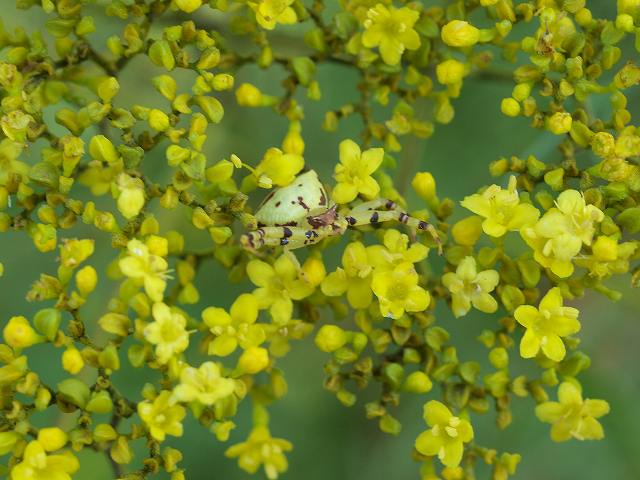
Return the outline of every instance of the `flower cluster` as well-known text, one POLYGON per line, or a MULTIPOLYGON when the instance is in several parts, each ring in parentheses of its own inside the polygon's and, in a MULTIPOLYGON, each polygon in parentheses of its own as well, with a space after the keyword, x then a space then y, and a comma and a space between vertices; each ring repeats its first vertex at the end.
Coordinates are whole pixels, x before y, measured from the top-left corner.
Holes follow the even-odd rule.
POLYGON ((13 480, 71 479, 80 469, 83 449, 102 454, 117 478, 141 480, 158 473, 174 480, 186 479, 180 444, 193 428, 203 428, 217 442, 233 441, 225 452, 242 470, 275 479, 286 472, 292 446, 270 422, 268 409, 288 392, 280 362, 295 343, 309 337, 326 358, 324 387, 345 406, 353 406, 369 385, 364 412, 385 434, 401 433, 398 407, 407 396, 420 397, 427 428, 415 439, 413 455, 425 480, 475 478, 477 463, 484 462, 499 480, 515 474, 521 455, 490 449, 476 419, 494 409, 498 429, 510 426, 513 403, 528 396, 531 415, 550 425, 552 441, 603 439, 607 401, 584 398, 578 375, 591 364, 577 337, 587 314, 579 311, 581 297, 597 291, 616 301, 620 296, 607 280, 630 273, 632 285, 640 285, 640 165, 640 129, 634 124, 627 90, 640 83, 640 67, 628 60, 629 35, 640 39, 640 0, 618 0, 614 20, 595 18, 584 0, 548 1, 475 0, 450 3, 389 0, 199 0, 86 2, 79 0, 16 0, 19 9, 32 9, 33 25, 0 31, 0 240, 35 254, 43 272, 31 281, 24 306, 14 264, 0 265, 0 280, 11 293, 0 344, 0 471, 13 480), (514 80, 496 110, 558 142, 557 153, 498 158, 488 166, 494 181, 457 202, 439 195, 434 176, 414 163, 415 153, 399 156, 409 136, 426 139, 455 118, 454 103, 465 101, 465 81, 514 80), (268 144, 255 145, 256 161, 239 153, 246 145, 238 131, 243 114, 274 125, 268 144), (462 339, 447 330, 454 321, 465 335, 479 316, 485 323, 479 338, 489 362, 458 351, 462 339), (325 101, 322 91, 338 67, 347 99, 342 104, 325 101), (308 142, 309 128, 334 133, 335 145, 308 142), (588 105, 594 95, 608 94, 606 119, 588 105), (129 392, 122 381, 135 367, 146 380, 129 392), (330 183, 303 183, 328 165, 334 176, 330 183), (497 54, 514 65, 508 72, 493 65, 497 54), (358 141, 344 137, 354 124, 362 127, 358 141), (202 279, 206 270, 216 271, 215 286, 202 279), (220 130, 221 121, 231 125, 234 136, 220 130), (251 408, 251 422, 236 419, 251 408), (259 197, 272 209, 260 214, 259 197))

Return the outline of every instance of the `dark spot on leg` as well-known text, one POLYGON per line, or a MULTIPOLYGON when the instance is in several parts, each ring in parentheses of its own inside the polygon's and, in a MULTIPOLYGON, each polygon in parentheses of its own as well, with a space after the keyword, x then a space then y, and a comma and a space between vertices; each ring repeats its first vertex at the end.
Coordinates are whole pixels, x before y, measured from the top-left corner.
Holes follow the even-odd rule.
POLYGON ((287 238, 292 236, 292 231, 287 227, 283 227, 283 235, 286 239, 287 238))
POLYGON ((370 223, 374 224, 378 222, 379 216, 377 212, 374 212, 371 217, 370 219, 370 223))
POLYGON ((389 210, 392 210, 396 208, 396 203, 390 200, 388 200, 385 205, 385 208, 389 210))
POLYGON ((355 225, 356 224, 356 220, 355 218, 351 216, 347 216, 346 218, 347 222, 351 225, 355 225))
POLYGON ((399 221, 402 223, 407 223, 409 216, 405 213, 404 212, 399 215, 399 221))
POLYGON ((308 231, 306 231, 305 234, 306 238, 309 239, 311 238, 314 232, 310 230, 308 231))
POLYGON ((293 205, 297 204, 296 203, 296 202, 292 200, 291 203, 293 205))
POLYGON ((289 242, 290 241, 286 238, 282 238, 281 240, 280 238, 280 245, 284 245, 283 246, 288 244, 289 242))
POLYGON ((280 206, 281 205, 281 201, 277 201, 279 202, 276 202, 275 206, 276 208, 280 206))
POLYGON ((265 233, 263 229, 258 229, 257 232, 260 236, 260 237, 264 237, 265 235, 265 233))
POLYGON ((418 229, 423 230, 425 230, 427 227, 427 223, 423 221, 420 221, 418 225, 418 229))
POLYGON ((300 183, 299 182, 298 187, 302 187, 303 185, 304 184, 300 183))

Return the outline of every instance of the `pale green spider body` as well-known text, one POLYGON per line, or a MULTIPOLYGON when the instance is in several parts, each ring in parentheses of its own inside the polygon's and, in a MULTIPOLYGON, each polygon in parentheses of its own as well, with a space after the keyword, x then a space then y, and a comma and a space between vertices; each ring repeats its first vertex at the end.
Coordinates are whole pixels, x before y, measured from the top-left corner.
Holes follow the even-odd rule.
POLYGON ((330 202, 325 189, 315 171, 311 170, 296 177, 290 185, 273 190, 260 205, 255 215, 258 225, 258 229, 241 236, 241 243, 246 249, 254 251, 264 246, 284 246, 286 251, 314 244, 327 237, 341 235, 350 227, 354 227, 396 220, 418 230, 428 230, 441 250, 441 242, 434 227, 428 223, 410 216, 398 207, 393 201, 378 199, 359 204, 350 210, 338 212, 336 205, 330 202))

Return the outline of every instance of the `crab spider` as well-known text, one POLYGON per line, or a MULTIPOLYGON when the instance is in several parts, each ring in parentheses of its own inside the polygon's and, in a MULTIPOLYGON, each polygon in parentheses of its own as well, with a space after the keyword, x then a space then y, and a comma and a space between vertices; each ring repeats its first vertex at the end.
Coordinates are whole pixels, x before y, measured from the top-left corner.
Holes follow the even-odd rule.
POLYGON ((345 212, 338 212, 336 204, 330 205, 326 191, 313 169, 296 177, 292 184, 272 191, 259 206, 255 216, 258 223, 258 229, 241 236, 241 243, 247 250, 254 251, 266 246, 283 246, 287 251, 318 243, 325 238, 344 234, 348 228, 396 220, 415 229, 428 231, 436 242, 441 253, 442 249, 441 242, 435 229, 431 224, 410 216, 399 208, 394 202, 382 198, 362 203, 345 212))

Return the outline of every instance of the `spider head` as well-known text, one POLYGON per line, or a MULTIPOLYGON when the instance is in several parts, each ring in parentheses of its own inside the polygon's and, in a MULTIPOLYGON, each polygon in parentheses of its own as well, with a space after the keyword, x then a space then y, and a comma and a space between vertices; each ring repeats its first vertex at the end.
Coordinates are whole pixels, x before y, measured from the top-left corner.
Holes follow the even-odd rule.
POLYGON ((319 228, 331 225, 336 221, 338 217, 337 210, 337 205, 334 205, 327 210, 322 213, 318 215, 310 216, 307 217, 307 222, 314 228, 319 228))

